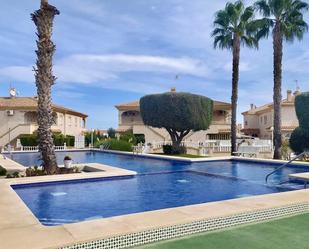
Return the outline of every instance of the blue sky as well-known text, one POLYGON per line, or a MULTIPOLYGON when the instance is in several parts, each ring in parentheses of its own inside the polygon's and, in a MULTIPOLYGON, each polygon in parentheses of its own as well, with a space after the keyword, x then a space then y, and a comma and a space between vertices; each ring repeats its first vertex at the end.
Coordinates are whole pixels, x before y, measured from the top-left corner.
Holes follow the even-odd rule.
MULTIPOLYGON (((87 113, 89 117, 88 128, 105 128, 117 126, 117 114, 114 104, 136 100, 146 94, 168 91, 172 87, 176 87, 178 91, 187 91, 208 96, 214 99, 229 102, 231 89, 231 55, 229 51, 213 50, 213 40, 210 36, 215 12, 224 7, 227 1, 183 0, 132 0, 128 1, 118 0, 49 0, 60 10, 61 15, 56 17, 53 38, 57 47, 54 72, 58 79, 53 89, 53 102, 87 113), (179 75, 178 81, 174 76, 179 75)), ((0 21, 0 96, 6 96, 10 83, 17 88, 21 96, 33 96, 36 92, 32 67, 35 63, 35 29, 29 14, 39 7, 39 0, 1 0, 0 21)), ((238 122, 242 122, 241 112, 247 110, 251 102, 260 105, 272 101, 272 44, 270 39, 261 42, 259 51, 243 48, 241 52, 241 66, 238 122)), ((295 90, 297 78, 302 91, 309 91, 309 33, 302 41, 284 45, 283 97, 287 89, 295 90)), ((309 14, 305 18, 309 22, 309 14)), ((251 4, 252 0, 245 3, 251 4)))

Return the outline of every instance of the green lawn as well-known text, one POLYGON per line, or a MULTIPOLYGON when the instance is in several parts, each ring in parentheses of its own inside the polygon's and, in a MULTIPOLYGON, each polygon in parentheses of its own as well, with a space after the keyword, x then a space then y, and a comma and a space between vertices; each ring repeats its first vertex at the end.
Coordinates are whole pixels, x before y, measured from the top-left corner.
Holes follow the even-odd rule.
POLYGON ((148 249, 309 249, 309 214, 305 214, 269 222, 240 227, 228 230, 217 232, 195 235, 197 236, 186 237, 183 239, 173 240, 136 248, 137 249, 147 248, 148 249))

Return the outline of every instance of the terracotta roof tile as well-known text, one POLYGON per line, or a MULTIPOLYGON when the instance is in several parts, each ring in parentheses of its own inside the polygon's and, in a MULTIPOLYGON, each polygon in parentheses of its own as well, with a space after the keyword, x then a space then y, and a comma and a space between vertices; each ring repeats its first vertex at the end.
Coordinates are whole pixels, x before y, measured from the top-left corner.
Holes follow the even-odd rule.
MULTIPOLYGON (((19 109, 36 109, 38 104, 38 100, 37 97, 16 97, 10 98, 12 97, 0 97, 0 110, 19 109)), ((76 110, 70 109, 59 105, 53 104, 52 103, 52 108, 56 111, 68 113, 79 116, 83 117, 87 117, 87 115, 80 112, 74 111, 76 110)))

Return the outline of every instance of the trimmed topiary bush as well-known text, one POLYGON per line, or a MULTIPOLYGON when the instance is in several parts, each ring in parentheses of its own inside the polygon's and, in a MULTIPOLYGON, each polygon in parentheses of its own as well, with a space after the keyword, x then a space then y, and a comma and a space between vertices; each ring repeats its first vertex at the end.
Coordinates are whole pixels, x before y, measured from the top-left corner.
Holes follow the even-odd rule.
POLYGON ((309 150, 309 92, 307 92, 297 96, 295 99, 295 104, 296 114, 299 121, 299 127, 294 130, 291 135, 290 140, 289 139, 291 149, 296 153, 299 154, 305 151, 305 150, 309 150))
POLYGON ((187 93, 168 92, 168 93, 149 95, 145 96, 140 99, 140 108, 143 121, 145 125, 147 125, 158 128, 165 128, 171 137, 173 148, 173 152, 178 154, 182 152, 181 142, 186 135, 191 131, 207 130, 212 120, 213 108, 213 101, 206 97, 198 95, 187 93))

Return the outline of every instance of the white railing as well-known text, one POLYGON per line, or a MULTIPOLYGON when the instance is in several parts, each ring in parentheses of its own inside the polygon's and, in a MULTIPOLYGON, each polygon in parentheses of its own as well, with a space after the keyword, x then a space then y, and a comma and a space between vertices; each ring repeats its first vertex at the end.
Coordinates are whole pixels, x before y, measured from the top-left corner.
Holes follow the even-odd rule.
POLYGON ((21 146, 21 151, 38 151, 38 146, 21 146))
MULTIPOLYGON (((216 153, 227 153, 231 152, 231 144, 230 140, 206 140, 202 141, 196 141, 198 142, 190 141, 186 141, 182 142, 182 145, 188 148, 192 148, 199 149, 201 154, 209 154, 213 152, 216 153)), ((248 140, 243 143, 239 144, 239 150, 245 149, 249 147, 253 149, 254 151, 263 152, 271 152, 272 150, 271 141, 269 140, 248 140)), ((153 150, 161 149, 164 145, 173 143, 170 141, 153 141, 155 142, 151 142, 152 148, 153 150)), ((238 143, 242 142, 238 141, 238 143)))
MULTIPOLYGON (((38 146, 21 146, 20 150, 23 151, 37 151, 39 150, 38 146)), ((58 151, 66 150, 67 149, 66 145, 62 146, 54 146, 54 149, 58 151)))

